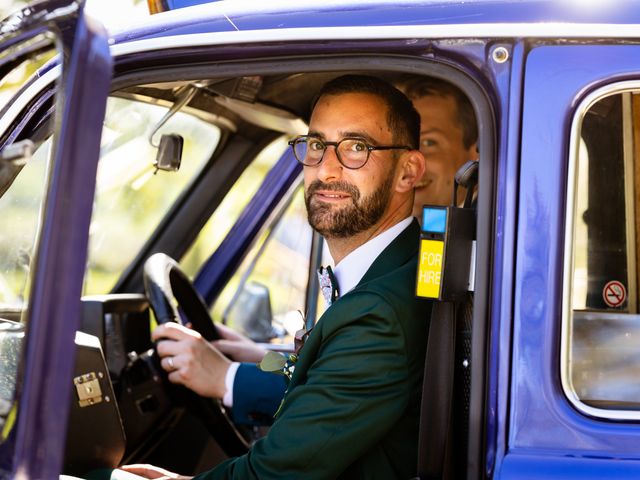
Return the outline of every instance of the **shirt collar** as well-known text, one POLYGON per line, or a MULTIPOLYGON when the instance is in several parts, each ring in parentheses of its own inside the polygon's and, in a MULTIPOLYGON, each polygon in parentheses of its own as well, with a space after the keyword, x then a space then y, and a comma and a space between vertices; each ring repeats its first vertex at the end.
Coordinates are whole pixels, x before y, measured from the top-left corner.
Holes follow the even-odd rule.
POLYGON ((403 220, 376 236, 357 248, 346 256, 333 269, 339 288, 340 295, 344 295, 356 286, 373 263, 383 250, 403 231, 411 224, 413 217, 410 216, 403 220))

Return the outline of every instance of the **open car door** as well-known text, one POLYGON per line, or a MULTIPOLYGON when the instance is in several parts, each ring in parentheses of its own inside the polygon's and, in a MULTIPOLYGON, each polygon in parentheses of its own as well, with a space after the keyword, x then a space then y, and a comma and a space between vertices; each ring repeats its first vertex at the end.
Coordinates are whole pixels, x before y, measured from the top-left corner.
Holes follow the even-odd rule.
POLYGON ((79 324, 81 289, 86 261, 87 243, 102 125, 111 76, 111 61, 106 34, 101 26, 83 17, 83 1, 57 0, 36 3, 5 19, 0 25, 0 216, 0 286, 0 324, 0 364, 0 478, 58 478, 61 470, 71 390, 68 379, 72 377, 74 361, 74 336, 79 324), (50 142, 44 159, 32 155, 33 147, 50 142), (11 335, 20 338, 19 348, 12 348, 11 335), (16 235, 16 225, 28 232, 21 236, 16 235), (24 205, 36 206, 29 210, 24 205))

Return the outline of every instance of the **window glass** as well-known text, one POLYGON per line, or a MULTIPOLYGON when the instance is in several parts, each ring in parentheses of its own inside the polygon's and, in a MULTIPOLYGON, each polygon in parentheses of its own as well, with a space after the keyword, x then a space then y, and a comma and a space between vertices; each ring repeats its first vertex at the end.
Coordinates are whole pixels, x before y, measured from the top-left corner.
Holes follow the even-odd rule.
MULTIPOLYGON (((306 309, 306 300, 311 252, 312 231, 308 224, 302 186, 300 185, 290 199, 285 199, 284 213, 276 218, 273 225, 266 230, 253 246, 241 266, 228 283, 212 307, 212 317, 217 321, 224 322, 259 341, 281 342, 290 340, 289 334, 302 327, 302 311, 306 309)), ((190 249, 179 262, 187 275, 194 279, 201 266, 218 247, 251 199, 256 194, 266 175, 288 147, 286 137, 282 137, 267 146, 246 169, 209 220, 190 249)), ((316 319, 324 312, 324 301, 320 295, 317 300, 316 319)), ((323 264, 331 263, 325 243, 323 253, 323 264)))
POLYGON ((638 310, 637 258, 638 242, 636 211, 638 207, 640 155, 640 92, 627 91, 606 96, 591 104, 581 120, 579 139, 576 143, 576 174, 572 244, 573 250, 571 273, 569 352, 566 366, 573 395, 582 403, 590 407, 613 410, 640 410, 640 317, 638 310))
POLYGON ((259 153, 238 179, 203 228, 190 248, 180 261, 181 266, 186 274, 191 278, 195 277, 200 267, 218 247, 251 199, 257 192, 268 171, 272 168, 288 147, 287 138, 281 137, 270 144, 259 153))
POLYGON ((184 143, 181 166, 177 172, 156 171, 154 165, 157 149, 150 143, 150 135, 167 111, 167 107, 121 98, 113 97, 108 100, 98 168, 96 191, 90 233, 88 266, 85 278, 84 294, 104 294, 110 291, 126 267, 131 262, 179 196, 190 183, 211 156, 220 139, 220 131, 218 127, 186 113, 178 112, 153 136, 156 145, 162 133, 176 133, 184 137, 184 143))
MULTIPOLYGON (((30 140, 20 140, 4 147, 0 153, 0 385, 0 444, 6 439, 13 426, 16 416, 10 414, 14 402, 28 308, 35 267, 46 204, 46 198, 53 158, 50 140, 44 142, 32 153, 34 145, 30 140)), ((21 121, 13 131, 3 133, 3 140, 25 136, 23 129, 28 116, 21 107, 33 98, 27 98, 25 86, 30 85, 38 75, 34 73, 56 54, 50 38, 38 36, 1 53, 0 60, 12 59, 9 63, 4 65, 6 76, 0 78, 0 108, 5 113, 12 108, 21 121)), ((6 465, 0 464, 0 477, 4 478, 9 473, 2 470, 6 465)))
MULTIPOLYGON (((0 236, 0 305, 3 311, 10 309, 21 311, 28 302, 28 292, 33 263, 37 247, 38 232, 40 230, 51 157, 51 141, 46 141, 28 158, 0 158, 0 217, 3 221, 0 236)), ((4 77, 0 78, 0 108, 6 108, 13 103, 16 94, 33 81, 34 73, 55 55, 55 49, 47 45, 51 42, 42 36, 37 36, 1 54, 0 58, 13 54, 20 60, 4 77), (20 59, 19 53, 22 49, 37 50, 33 55, 20 59)), ((3 154, 9 151, 8 147, 3 154)))
POLYGON ((302 186, 299 186, 284 213, 256 244, 241 266, 227 285, 213 307, 213 319, 226 323, 257 341, 290 340, 290 336, 304 325, 303 320, 309 271, 312 231, 308 224, 302 186))
POLYGON ((0 217, 3 225, 0 237, 0 303, 5 308, 20 310, 27 304, 29 284, 36 249, 37 235, 40 227, 48 174, 52 141, 48 140, 37 150, 20 171, 9 187, 0 197, 0 217))

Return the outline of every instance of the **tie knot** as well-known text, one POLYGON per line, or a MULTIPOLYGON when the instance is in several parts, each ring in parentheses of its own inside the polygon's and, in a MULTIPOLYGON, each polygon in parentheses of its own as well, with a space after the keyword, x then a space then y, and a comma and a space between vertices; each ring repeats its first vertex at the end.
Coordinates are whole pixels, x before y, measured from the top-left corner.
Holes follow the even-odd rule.
POLYGON ((335 276, 330 266, 325 267, 319 267, 318 273, 320 288, 325 299, 325 300, 329 306, 337 299, 339 295, 338 284, 335 276))

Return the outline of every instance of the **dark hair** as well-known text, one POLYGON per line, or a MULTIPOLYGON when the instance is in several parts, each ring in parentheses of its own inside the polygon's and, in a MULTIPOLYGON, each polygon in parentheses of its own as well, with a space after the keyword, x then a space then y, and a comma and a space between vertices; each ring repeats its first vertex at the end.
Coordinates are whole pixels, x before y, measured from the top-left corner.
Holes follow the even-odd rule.
POLYGON ((432 77, 419 77, 413 76, 400 83, 399 87, 406 95, 412 101, 428 95, 438 96, 442 97, 449 96, 453 97, 457 107, 457 118, 463 134, 463 142, 466 149, 470 148, 473 144, 477 143, 478 137, 478 128, 474 110, 468 98, 459 88, 447 81, 432 77))
POLYGON ((389 83, 376 77, 361 75, 345 75, 336 78, 326 83, 315 98, 312 104, 312 110, 322 96, 354 93, 364 93, 374 95, 381 99, 388 107, 387 122, 393 134, 393 141, 398 144, 405 144, 414 149, 419 149, 420 125, 420 116, 406 95, 389 83))

